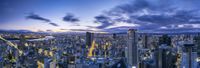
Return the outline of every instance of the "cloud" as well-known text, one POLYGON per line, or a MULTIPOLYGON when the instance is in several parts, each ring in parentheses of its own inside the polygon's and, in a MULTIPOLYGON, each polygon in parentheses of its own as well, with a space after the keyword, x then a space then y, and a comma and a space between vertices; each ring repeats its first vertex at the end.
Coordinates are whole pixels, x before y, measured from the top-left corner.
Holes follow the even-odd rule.
POLYGON ((82 31, 80 32, 84 31, 88 31, 86 32, 91 31, 92 31, 94 30, 86 29, 68 29, 71 31, 82 31))
POLYGON ((48 32, 53 32, 53 30, 47 29, 49 30, 45 30, 48 32))
POLYGON ((47 22, 51 22, 49 19, 45 18, 33 13, 32 13, 27 16, 25 17, 28 19, 38 20, 47 22))
POLYGON ((119 27, 110 28, 102 30, 104 32, 114 32, 112 33, 123 32, 121 33, 125 32, 125 33, 129 30, 127 29, 132 29, 136 27, 125 26, 121 26, 119 27))
POLYGON ((154 23, 162 25, 178 24, 190 23, 191 24, 195 22, 193 20, 193 22, 189 20, 196 19, 200 19, 200 17, 196 17, 195 14, 195 12, 191 11, 182 10, 178 10, 174 12, 171 13, 174 13, 170 15, 166 13, 159 14, 155 15, 150 15, 152 14, 145 15, 134 17, 132 17, 140 21, 154 23))
POLYGON ((179 28, 175 29, 158 29, 154 32, 166 32, 171 33, 184 32, 200 32, 200 28, 179 28))
POLYGON ((59 25, 55 23, 52 23, 50 19, 45 18, 33 13, 31 13, 27 16, 26 17, 27 19, 31 19, 36 20, 43 21, 53 26, 54 26, 58 27, 59 25))
POLYGON ((64 30, 70 32, 70 31, 75 32, 93 32, 95 30, 87 29, 61 29, 59 30, 64 30))
MULTIPOLYGON (((141 26, 137 27, 131 27, 141 30, 151 30, 149 31, 155 30, 159 30, 163 28, 164 27, 165 29, 163 30, 168 30, 166 29, 172 30, 176 28, 177 28, 178 25, 187 24, 200 24, 200 8, 197 6, 200 6, 198 3, 200 3, 200 1, 198 0, 186 1, 188 0, 169 0, 165 1, 161 0, 132 0, 134 1, 125 4, 119 5, 107 11, 100 15, 99 14, 100 18, 97 18, 95 17, 98 22, 102 23, 102 25, 98 27, 100 27, 105 28, 110 26, 114 26, 114 24, 116 24, 120 22, 129 23, 133 23, 141 26), (101 17, 101 15, 103 15, 106 17, 101 17)), ((185 28, 179 28, 179 30, 184 29, 187 31, 187 30, 195 28, 193 27, 189 28, 188 26, 182 26, 185 28)), ((120 29, 120 27, 119 27, 116 29, 120 29)), ((106 30, 108 30, 107 28, 106 30)), ((113 30, 112 28, 111 30, 113 30)))
POLYGON ((60 30, 69 30, 67 29, 61 28, 60 30))
POLYGON ((67 13, 66 16, 63 17, 63 21, 70 22, 76 22, 81 21, 79 19, 72 14, 71 13, 67 13))
POLYGON ((112 23, 110 18, 103 15, 100 15, 95 17, 96 21, 94 22, 99 23, 101 23, 101 25, 96 27, 96 28, 101 29, 102 29, 114 24, 113 21, 112 23))
POLYGON ((50 25, 55 26, 60 26, 58 24, 54 23, 49 23, 50 25))

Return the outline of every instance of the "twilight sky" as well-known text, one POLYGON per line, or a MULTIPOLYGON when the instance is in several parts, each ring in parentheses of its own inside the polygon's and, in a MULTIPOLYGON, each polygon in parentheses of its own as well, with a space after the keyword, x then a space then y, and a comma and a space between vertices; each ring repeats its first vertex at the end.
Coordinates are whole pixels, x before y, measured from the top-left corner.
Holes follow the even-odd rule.
POLYGON ((117 32, 121 32, 125 31, 130 28, 134 28, 143 31, 147 31, 151 32, 158 31, 166 31, 171 32, 176 31, 174 32, 181 31, 199 31, 200 29, 200 1, 198 0, 0 0, 0 29, 7 30, 20 30, 43 31, 52 31, 56 32, 75 31, 90 31, 117 32))

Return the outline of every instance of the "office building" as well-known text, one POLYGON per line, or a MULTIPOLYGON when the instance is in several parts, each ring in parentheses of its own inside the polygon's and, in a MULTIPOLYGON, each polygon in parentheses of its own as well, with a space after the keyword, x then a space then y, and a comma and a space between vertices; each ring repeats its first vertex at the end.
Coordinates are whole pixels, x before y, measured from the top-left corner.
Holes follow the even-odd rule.
POLYGON ((86 32, 86 46, 90 47, 92 44, 93 39, 94 35, 94 34, 90 32, 86 32))
POLYGON ((192 65, 192 48, 196 45, 192 44, 184 44, 185 50, 186 48, 187 55, 188 61, 187 59, 187 64, 188 64, 186 68, 193 68, 192 65))
POLYGON ((146 33, 144 36, 144 48, 148 48, 148 37, 146 33))
POLYGON ((171 47, 166 44, 162 44, 162 46, 161 44, 157 50, 156 48, 155 55, 155 59, 156 63, 155 68, 175 68, 176 67, 175 64, 176 58, 171 49, 173 49, 171 47))
MULTIPOLYGON (((189 56, 186 52, 184 52, 182 53, 181 62, 181 66, 179 67, 184 68, 189 68, 189 58, 188 60, 189 56)), ((198 68, 197 65, 198 67, 198 62, 196 60, 197 56, 197 52, 192 52, 191 55, 191 68, 198 68)))
POLYGON ((200 32, 198 35, 194 37, 194 43, 195 43, 197 47, 197 51, 196 49, 198 57, 200 57, 200 32))
POLYGON ((136 30, 134 29, 129 29, 128 31, 128 35, 127 46, 128 44, 127 49, 128 50, 127 53, 128 54, 127 57, 128 67, 132 67, 130 68, 135 67, 137 67, 138 63, 138 54, 137 43, 137 39, 136 30))

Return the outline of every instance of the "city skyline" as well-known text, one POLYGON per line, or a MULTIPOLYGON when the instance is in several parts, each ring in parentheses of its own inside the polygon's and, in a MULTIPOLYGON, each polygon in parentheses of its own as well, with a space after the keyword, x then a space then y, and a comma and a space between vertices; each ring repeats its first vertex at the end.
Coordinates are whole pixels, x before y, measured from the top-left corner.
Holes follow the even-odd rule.
POLYGON ((0 68, 200 68, 200 0, 0 0, 0 68))

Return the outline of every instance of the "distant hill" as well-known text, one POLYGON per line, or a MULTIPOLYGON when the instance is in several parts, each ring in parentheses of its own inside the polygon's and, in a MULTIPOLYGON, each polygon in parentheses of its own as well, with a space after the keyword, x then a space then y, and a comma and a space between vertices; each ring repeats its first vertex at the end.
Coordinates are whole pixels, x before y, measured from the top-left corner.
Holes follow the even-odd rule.
POLYGON ((9 33, 29 33, 33 31, 25 30, 0 30, 0 33, 8 32, 9 33))

